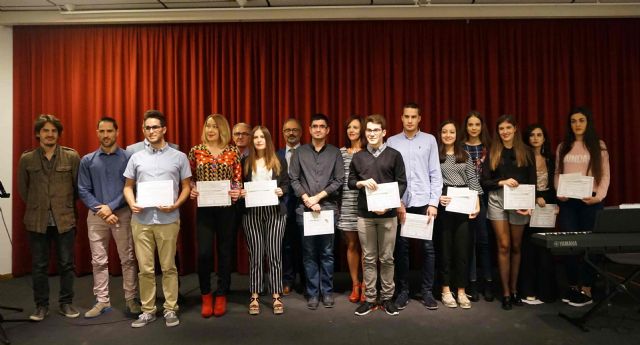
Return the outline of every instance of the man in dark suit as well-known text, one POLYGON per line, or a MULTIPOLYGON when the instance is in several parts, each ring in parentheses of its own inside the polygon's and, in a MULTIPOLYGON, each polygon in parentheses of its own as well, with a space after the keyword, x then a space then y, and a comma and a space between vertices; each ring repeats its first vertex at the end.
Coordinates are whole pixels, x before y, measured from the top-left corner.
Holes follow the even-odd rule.
MULTIPOLYGON (((285 233, 283 240, 283 294, 288 296, 295 283, 296 273, 300 274, 300 280, 301 286, 304 281, 304 270, 302 266, 301 233, 296 222, 296 217, 295 210, 299 199, 295 197, 294 193, 289 193, 284 196, 287 207, 287 219, 285 233)), ((296 119, 290 118, 283 124, 283 136, 286 142, 286 146, 277 151, 278 156, 286 160, 289 167, 291 156, 300 145, 300 141, 302 134, 302 128, 300 122, 296 119)))

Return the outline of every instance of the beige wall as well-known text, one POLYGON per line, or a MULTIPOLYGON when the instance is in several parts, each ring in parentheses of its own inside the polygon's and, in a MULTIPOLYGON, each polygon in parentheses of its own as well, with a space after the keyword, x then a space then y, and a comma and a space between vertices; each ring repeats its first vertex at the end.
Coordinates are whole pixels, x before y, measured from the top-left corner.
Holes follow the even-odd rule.
MULTIPOLYGON (((12 190, 13 175, 12 171, 13 131, 13 84, 12 76, 13 64, 12 27, 0 26, 0 141, 0 178, 7 192, 11 193, 11 198, 7 199, 0 199, 0 206, 10 235, 11 234, 12 222, 12 212, 11 199, 18 197, 16 191, 12 190)), ((11 246, 3 223, 0 216, 0 274, 6 274, 11 273, 11 246)))

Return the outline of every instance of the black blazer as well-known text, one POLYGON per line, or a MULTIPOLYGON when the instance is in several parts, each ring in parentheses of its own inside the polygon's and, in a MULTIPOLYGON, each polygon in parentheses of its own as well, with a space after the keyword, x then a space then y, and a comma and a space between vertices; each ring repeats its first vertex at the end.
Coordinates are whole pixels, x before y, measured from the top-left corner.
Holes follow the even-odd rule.
MULTIPOLYGON (((281 215, 287 215, 287 209, 285 201, 287 200, 287 196, 289 193, 289 187, 290 183, 288 173, 287 164, 285 159, 279 155, 276 155, 281 165, 280 174, 277 176, 275 171, 272 171, 272 179, 277 181, 277 186, 282 189, 283 195, 279 199, 279 210, 281 215)), ((245 174, 245 165, 248 164, 248 157, 244 157, 241 161, 243 170, 243 182, 250 182, 252 178, 252 170, 249 170, 248 174, 245 174)), ((244 205, 244 199, 242 199, 241 202, 242 209, 246 212, 246 208, 244 205)))

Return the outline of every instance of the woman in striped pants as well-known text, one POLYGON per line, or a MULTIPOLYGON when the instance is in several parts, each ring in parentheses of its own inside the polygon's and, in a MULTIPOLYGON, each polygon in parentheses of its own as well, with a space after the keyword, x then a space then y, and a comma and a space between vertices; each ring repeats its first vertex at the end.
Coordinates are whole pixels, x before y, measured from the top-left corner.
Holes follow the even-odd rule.
MULTIPOLYGON (((278 205, 253 207, 246 207, 243 219, 243 225, 250 255, 250 285, 251 297, 249 307, 249 314, 254 315, 260 314, 259 294, 263 289, 263 264, 265 255, 269 266, 268 290, 273 294, 273 311, 276 315, 284 313, 284 307, 281 299, 282 287, 282 243, 286 222, 286 216, 287 212, 283 197, 287 192, 289 184, 286 161, 279 158, 276 154, 270 133, 266 127, 257 126, 252 129, 252 143, 249 147, 249 154, 243 161, 244 181, 251 182, 277 180, 277 187, 274 191, 279 200, 278 205)), ((247 197, 247 192, 244 188, 241 193, 242 197, 247 197)))

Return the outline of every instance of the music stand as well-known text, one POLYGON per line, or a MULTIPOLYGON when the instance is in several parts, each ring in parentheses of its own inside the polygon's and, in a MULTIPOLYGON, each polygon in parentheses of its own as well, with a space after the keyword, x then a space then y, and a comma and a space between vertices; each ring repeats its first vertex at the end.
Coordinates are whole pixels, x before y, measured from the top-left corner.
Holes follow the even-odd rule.
MULTIPOLYGON (((5 319, 0 312, 0 342, 7 345, 11 344, 2 325, 2 323, 7 322, 30 322, 33 320, 27 319, 5 319)), ((1 306, 0 304, 0 309, 9 310, 20 312, 24 311, 23 310, 22 308, 11 307, 7 306, 1 306)))
MULTIPOLYGON (((10 342, 3 327, 2 328, 2 323, 7 322, 29 322, 33 320, 27 319, 5 319, 0 312, 0 342, 7 345, 11 343, 10 342)), ((7 193, 4 188, 0 180, 0 198, 10 198, 10 193, 7 193)), ((22 308, 13 307, 5 306, 0 305, 0 309, 5 310, 10 310, 19 312, 23 312, 22 308)), ((2 212, 2 208, 0 206, 0 213, 2 216, 2 220, 8 237, 8 229, 4 220, 4 216, 2 212)), ((11 239, 9 236, 9 240, 11 244, 11 239)))

